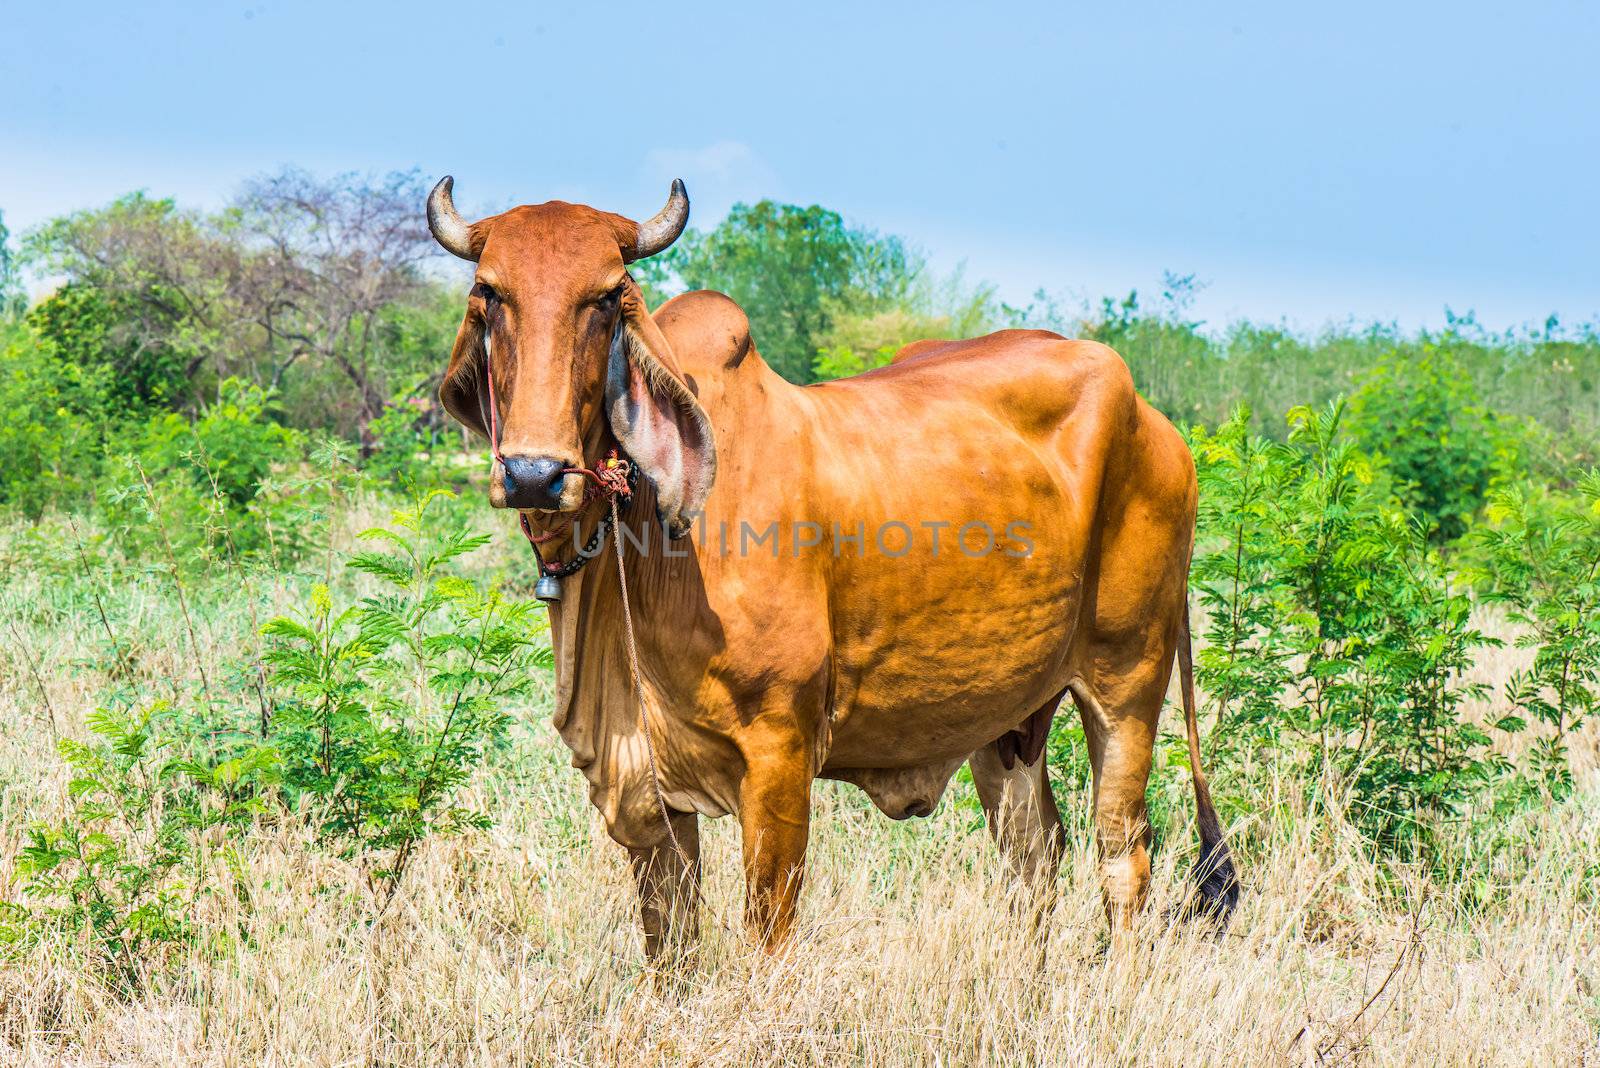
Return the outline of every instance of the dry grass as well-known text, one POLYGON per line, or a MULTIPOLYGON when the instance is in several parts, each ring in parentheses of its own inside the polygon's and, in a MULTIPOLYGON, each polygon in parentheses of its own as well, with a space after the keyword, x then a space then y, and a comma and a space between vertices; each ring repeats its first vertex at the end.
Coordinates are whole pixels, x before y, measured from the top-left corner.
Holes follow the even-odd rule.
MULTIPOLYGON (((773 958, 751 949, 730 921, 740 913, 736 830, 728 820, 707 825, 710 920, 699 968, 671 978, 646 973, 622 854, 599 832, 577 776, 537 708, 514 748, 480 783, 500 821, 492 831, 428 847, 391 911, 376 922, 360 872, 311 849, 296 827, 265 829, 239 844, 238 884, 205 899, 205 927, 240 934, 231 955, 195 954, 154 977, 133 1001, 113 995, 80 966, 77 946, 50 943, 0 963, 0 1062, 7 1065, 746 1064, 1600 1064, 1600 771, 1592 733, 1579 746, 1580 796, 1504 829, 1512 848, 1489 865, 1488 907, 1463 909, 1461 888, 1439 885, 1420 872, 1381 870, 1337 813, 1305 811, 1298 790, 1267 791, 1256 814, 1233 828, 1249 892, 1225 937, 1164 921, 1193 855, 1189 826, 1173 826, 1156 856, 1155 897, 1134 940, 1109 952, 1079 795, 1061 797, 1077 844, 1040 933, 1012 897, 967 790, 958 784, 931 820, 891 825, 846 788, 820 786, 804 922, 791 947, 773 958)), ((26 821, 62 812, 66 786, 36 690, 8 629, 0 633, 0 878, 9 879, 26 821)), ((75 735, 104 685, 92 605, 78 598, 26 633, 61 729, 75 735)), ((149 679, 192 676, 184 638, 158 581, 118 590, 119 615, 149 679)), ((215 679, 249 627, 244 608, 222 603, 199 622, 215 679)), ((51 600, 46 586, 18 574, 8 590, 11 605, 51 600)), ((1505 652, 1480 668, 1501 675, 1516 659, 1505 652)))

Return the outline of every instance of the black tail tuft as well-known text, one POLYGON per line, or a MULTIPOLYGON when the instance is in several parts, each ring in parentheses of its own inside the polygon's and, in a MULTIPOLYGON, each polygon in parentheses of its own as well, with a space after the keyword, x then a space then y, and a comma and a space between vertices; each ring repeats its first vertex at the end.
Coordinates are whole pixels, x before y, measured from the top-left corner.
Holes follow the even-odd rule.
POLYGON ((1241 889, 1233 862, 1214 809, 1208 796, 1199 806, 1200 857, 1192 874, 1196 887, 1183 915, 1186 919, 1203 918, 1225 927, 1238 903, 1241 889))
POLYGON ((1185 602, 1177 651, 1189 757, 1195 794, 1198 827, 1201 845, 1200 858, 1194 872, 1196 889, 1184 911, 1185 918, 1206 917, 1221 926, 1226 925, 1239 900, 1240 885, 1200 761, 1200 749, 1194 689, 1192 648, 1187 608, 1185 602))

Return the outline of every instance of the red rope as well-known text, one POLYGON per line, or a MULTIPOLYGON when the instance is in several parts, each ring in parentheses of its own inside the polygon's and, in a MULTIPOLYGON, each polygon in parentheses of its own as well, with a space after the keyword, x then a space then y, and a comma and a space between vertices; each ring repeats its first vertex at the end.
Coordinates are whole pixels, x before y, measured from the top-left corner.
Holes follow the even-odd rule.
POLYGON ((485 367, 489 400, 489 436, 492 458, 504 467, 504 460, 499 447, 498 415, 497 402, 492 369, 492 358, 489 341, 489 325, 486 321, 484 331, 485 367))
POLYGON ((564 518, 541 534, 533 535, 526 511, 521 513, 523 530, 531 542, 537 546, 554 539, 572 525, 582 507, 597 499, 610 500, 618 496, 626 498, 632 495, 628 482, 629 462, 621 458, 614 447, 605 460, 594 469, 575 467, 562 468, 562 474, 577 474, 586 478, 588 483, 578 509, 565 514, 564 518))

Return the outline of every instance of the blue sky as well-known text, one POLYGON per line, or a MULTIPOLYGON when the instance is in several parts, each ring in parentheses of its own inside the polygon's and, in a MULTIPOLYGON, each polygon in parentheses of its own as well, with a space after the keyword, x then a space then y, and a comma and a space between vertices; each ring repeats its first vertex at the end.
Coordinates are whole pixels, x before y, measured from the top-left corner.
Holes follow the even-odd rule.
POLYGON ((733 201, 768 196, 835 207, 857 222, 908 236, 946 270, 958 264, 1017 299, 1042 286, 1074 299, 1158 287, 1162 271, 1194 272, 1206 283, 1196 313, 1214 324, 1242 316, 1311 328, 1349 318, 1438 325, 1447 306, 1496 327, 1600 313, 1600 5, 1578 2, 1122 4, 577 4, 113 3, 45 4, 14 0, 0 14, 0 210, 14 230, 138 187, 200 206, 218 206, 246 176, 292 162, 320 172, 406 168, 457 175, 457 200, 469 211, 561 196, 638 216, 655 211, 674 175, 687 179, 699 225, 716 220, 733 201))

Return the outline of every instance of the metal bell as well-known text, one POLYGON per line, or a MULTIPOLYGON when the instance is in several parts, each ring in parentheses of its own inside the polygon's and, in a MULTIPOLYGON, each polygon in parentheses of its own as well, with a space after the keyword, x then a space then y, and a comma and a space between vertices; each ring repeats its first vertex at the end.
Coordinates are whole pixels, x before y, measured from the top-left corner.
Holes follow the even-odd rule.
POLYGON ((534 594, 536 598, 547 603, 560 601, 562 594, 560 578, 552 575, 543 575, 538 580, 534 589, 534 594))

